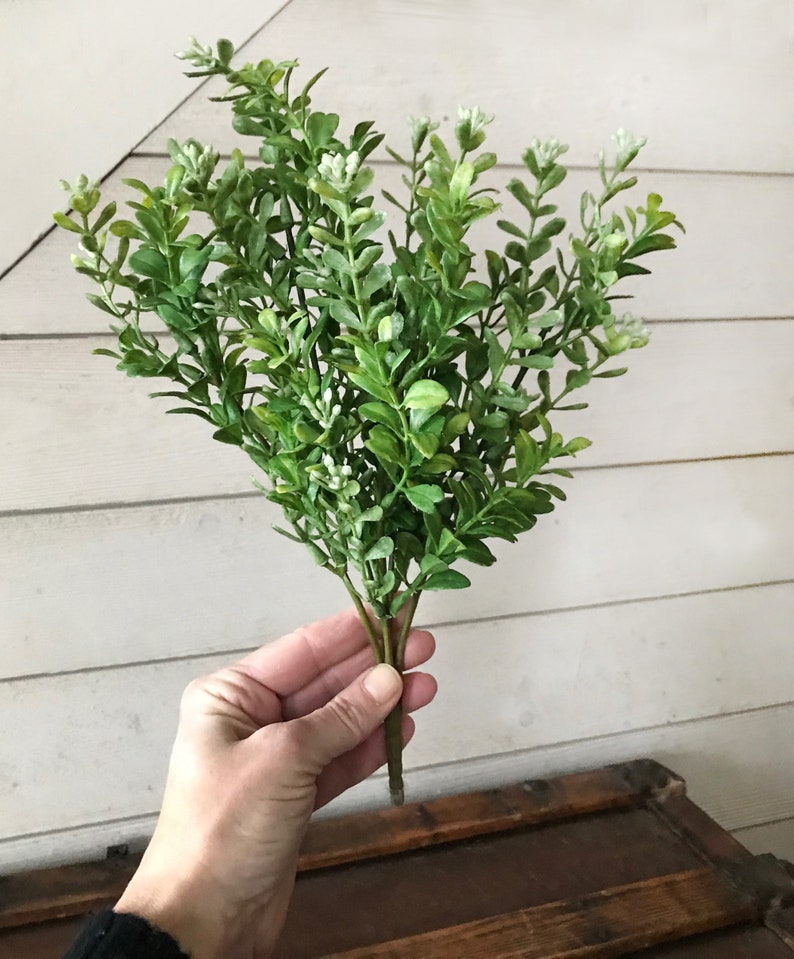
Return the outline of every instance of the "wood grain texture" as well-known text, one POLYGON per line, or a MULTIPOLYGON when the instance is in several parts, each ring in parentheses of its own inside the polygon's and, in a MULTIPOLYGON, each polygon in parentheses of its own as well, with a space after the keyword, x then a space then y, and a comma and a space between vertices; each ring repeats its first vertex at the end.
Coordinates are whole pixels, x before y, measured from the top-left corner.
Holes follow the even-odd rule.
POLYGON ((632 763, 545 780, 532 780, 496 790, 458 795, 406 806, 317 821, 308 832, 302 847, 298 871, 308 871, 496 833, 504 834, 512 830, 602 812, 620 810, 640 805, 654 795, 685 791, 685 783, 673 773, 651 760, 639 760, 632 763))
MULTIPOLYGON (((148 393, 160 386, 121 376, 108 358, 90 356, 90 349, 102 341, 77 339, 59 342, 57 349, 48 341, 0 341, 0 395, 4 396, 3 420, 0 426, 0 510, 22 510, 136 502, 177 497, 225 495, 251 491, 256 468, 241 450, 211 440, 211 427, 196 417, 162 415, 175 401, 149 398, 148 393)), ((593 447, 569 462, 571 466, 600 466, 794 451, 794 418, 785 413, 790 402, 789 356, 794 355, 794 321, 672 324, 660 326, 651 346, 633 356, 628 376, 594 382, 588 394, 590 409, 577 413, 560 413, 554 425, 566 436, 585 435, 593 440, 593 447)))
MULTIPOLYGON (((649 136, 647 163, 668 169, 793 171, 790 140, 781 118, 794 112, 788 45, 794 26, 787 0, 762 0, 751 10, 739 0, 707 0, 693 7, 689 0, 673 0, 662 7, 617 0, 602 8, 581 0, 560 4, 550 0, 454 3, 450 0, 380 0, 363 6, 355 0, 337 0, 331 8, 320 0, 296 0, 244 49, 242 59, 300 57, 304 78, 327 65, 332 69, 313 94, 319 107, 342 113, 348 127, 361 117, 375 119, 396 147, 406 142, 404 116, 427 113, 438 119, 454 116, 458 104, 477 104, 498 116, 493 128, 494 147, 502 159, 517 159, 532 137, 556 136, 572 145, 570 157, 576 163, 590 163, 618 126, 649 136)), ((203 90, 192 97, 141 145, 142 151, 160 150, 167 137, 196 136, 228 151, 234 142, 223 105, 206 103, 203 90)), ((218 83, 206 89, 216 94, 224 88, 218 83)))
MULTIPOLYGON (((261 644, 293 629, 298 617, 307 622, 346 608, 348 597, 334 576, 318 569, 304 549, 281 538, 269 526, 278 520, 278 510, 257 494, 254 498, 0 518, 0 631, 13 640, 0 645, 0 678, 217 652, 261 644), (274 601, 287 584, 301 584, 300 613, 291 604, 274 601), (231 580, 235 583, 234 602, 228 598, 231 580)), ((583 471, 567 486, 569 500, 516 544, 496 544, 497 565, 465 569, 474 584, 468 591, 426 593, 419 608, 420 623, 454 622, 794 579, 794 512, 788 506, 794 470, 794 456, 583 471)))
MULTIPOLYGON (((367 860, 498 833, 502 835, 532 825, 554 823, 599 812, 622 810, 641 805, 654 795, 685 791, 685 784, 670 771, 647 759, 542 781, 529 781, 495 790, 447 796, 430 802, 313 821, 302 843, 298 874, 367 860)), ((76 864, 0 878, 0 929, 87 913, 117 899, 140 863, 140 853, 123 857, 76 864)))
MULTIPOLYGON (((586 951, 597 946, 625 952, 626 941, 644 934, 643 946, 658 936, 671 899, 678 901, 682 922, 666 936, 683 946, 682 956, 692 956, 686 945, 695 943, 704 950, 694 955, 772 959, 791 954, 769 933, 766 953, 755 952, 761 940, 747 927, 691 939, 693 909, 701 916, 733 896, 739 910, 726 908, 720 926, 755 917, 764 910, 768 892, 745 885, 739 894, 718 878, 731 863, 754 866, 744 850, 727 852, 717 843, 719 867, 645 807, 683 800, 683 783, 666 769, 645 760, 536 783, 449 797, 429 803, 310 824, 290 911, 276 953, 279 959, 305 959, 312 956, 388 948, 443 938, 449 954, 471 954, 459 942, 462 926, 468 933, 503 918, 502 929, 509 932, 519 914, 535 919, 528 947, 539 951, 544 932, 552 941, 543 957, 559 956, 560 938, 578 934, 586 951), (669 893, 681 883, 695 886, 695 903, 681 912, 680 897, 669 893), (621 910, 616 905, 624 895, 649 899, 642 909, 621 910), (705 889, 704 865, 716 881, 711 894, 705 889), (623 935, 605 917, 616 908, 623 935), (401 909, 391 908, 397 889, 401 909), (710 946, 723 945, 718 954, 710 946)), ((0 881, 0 927, 19 922, 37 923, 24 929, 0 931, 0 946, 5 956, 27 945, 27 959, 53 953, 59 935, 62 951, 74 931, 74 924, 39 921, 44 917, 76 913, 113 902, 136 860, 105 861, 13 876, 0 881)), ((490 939, 488 955, 503 955, 498 942, 490 939)), ((678 956, 672 943, 657 954, 678 956)), ((720 830, 707 820, 707 830, 719 836, 720 830)))
POLYGON ((627 950, 645 947, 686 935, 699 933, 754 918, 754 907, 731 890, 709 870, 694 870, 674 875, 606 890, 571 901, 552 903, 391 942, 328 955, 327 959, 435 959, 445 959, 451 955, 507 959, 605 959, 624 955, 627 950))
MULTIPOLYGON (((693 789, 711 776, 702 805, 721 822, 733 827, 794 814, 794 772, 777 759, 794 707, 759 708, 789 699, 793 665, 784 658, 790 636, 792 588, 779 586, 481 623, 437 628, 438 648, 432 668, 441 685, 437 700, 418 717, 419 732, 407 753, 408 770, 445 762, 454 783, 454 763, 494 754, 533 749, 524 759, 523 776, 544 776, 548 770, 575 769, 647 753, 690 777, 693 789), (732 713, 691 726, 685 722, 732 713), (460 689, 466 689, 465 708, 461 710, 460 689)), ((0 837, 7 838, 156 812, 181 692, 189 680, 228 663, 228 655, 206 657, 0 683, 0 716, 4 729, 26 728, 24 740, 6 741, 1 775, 9 787, 0 793, 0 837)), ((376 780, 346 799, 352 806, 383 802, 382 783, 376 780)))
MULTIPOLYGON (((648 263, 654 274, 621 283, 621 292, 637 294, 630 308, 639 315, 655 319, 720 319, 791 316, 794 299, 794 278, 778 264, 794 260, 794 238, 785 225, 794 218, 794 194, 789 176, 706 175, 662 172, 641 172, 639 186, 619 199, 640 204, 651 188, 662 194, 666 207, 675 210, 688 230, 676 251, 655 256, 648 263)), ((85 302, 84 293, 92 289, 88 280, 74 273, 69 257, 75 248, 75 236, 60 229, 50 234, 0 282, 0 334, 20 335, 105 332, 108 316, 85 302)), ((109 179, 103 188, 105 197, 123 202, 133 198, 132 190, 121 183, 125 176, 160 182, 170 162, 162 157, 128 159, 109 179)), ((579 195, 598 184, 594 171, 573 170, 559 191, 558 201, 573 230, 578 220, 579 195)), ((503 249, 507 236, 490 219, 476 226, 470 239, 474 250, 503 249)), ((403 192, 397 167, 390 163, 377 166, 374 190, 387 189, 399 196, 403 192)), ((511 177, 522 174, 517 168, 497 168, 488 174, 488 182, 502 190, 511 177)), ((525 216, 506 193, 502 198, 506 215, 520 222, 525 216)), ((377 207, 389 211, 389 204, 380 198, 377 207)))

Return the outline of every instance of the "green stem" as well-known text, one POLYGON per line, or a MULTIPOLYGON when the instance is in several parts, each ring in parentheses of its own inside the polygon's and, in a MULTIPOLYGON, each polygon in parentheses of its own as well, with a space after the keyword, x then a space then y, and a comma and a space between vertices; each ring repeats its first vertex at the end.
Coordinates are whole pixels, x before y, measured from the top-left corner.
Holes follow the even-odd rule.
POLYGON ((345 572, 341 577, 353 601, 361 621, 364 627, 377 664, 385 661, 384 657, 385 652, 381 647, 373 626, 372 621, 360 596, 353 585, 348 575, 345 572))
POLYGON ((402 749, 402 705, 399 701, 386 718, 384 722, 384 729, 387 759, 390 797, 392 805, 401 806, 404 802, 404 791, 402 749))
POLYGON ((398 638, 396 658, 396 665, 401 674, 404 666, 405 647, 419 600, 421 596, 421 591, 416 591, 406 603, 404 616, 398 638))

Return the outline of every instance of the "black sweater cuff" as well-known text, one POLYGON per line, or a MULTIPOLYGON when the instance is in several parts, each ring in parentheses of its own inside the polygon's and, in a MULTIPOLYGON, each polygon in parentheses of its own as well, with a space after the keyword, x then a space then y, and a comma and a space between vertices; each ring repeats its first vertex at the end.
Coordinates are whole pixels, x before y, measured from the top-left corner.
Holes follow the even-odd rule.
POLYGON ((191 959, 179 947, 173 938, 164 932, 152 926, 143 918, 130 914, 118 914, 107 908, 91 918, 63 959, 191 959))

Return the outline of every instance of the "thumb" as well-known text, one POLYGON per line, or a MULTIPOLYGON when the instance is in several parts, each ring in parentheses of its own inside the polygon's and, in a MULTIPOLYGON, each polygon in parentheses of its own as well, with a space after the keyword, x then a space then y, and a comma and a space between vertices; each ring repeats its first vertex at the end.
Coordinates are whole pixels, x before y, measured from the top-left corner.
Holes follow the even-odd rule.
POLYGON ((383 721, 397 702, 402 692, 402 679, 394 668, 386 664, 379 664, 366 673, 322 707, 294 722, 303 726, 299 740, 305 744, 306 758, 316 767, 318 772, 332 761, 365 741, 383 721))

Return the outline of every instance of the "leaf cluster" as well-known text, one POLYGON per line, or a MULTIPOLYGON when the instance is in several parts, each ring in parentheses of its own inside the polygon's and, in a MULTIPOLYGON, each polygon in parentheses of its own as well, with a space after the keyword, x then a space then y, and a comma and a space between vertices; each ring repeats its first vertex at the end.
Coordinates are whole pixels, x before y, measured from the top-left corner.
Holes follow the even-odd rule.
POLYGON ((405 197, 384 196, 396 209, 401 229, 386 231, 386 215, 378 209, 368 158, 384 139, 364 120, 341 138, 338 115, 312 109, 311 91, 321 74, 293 93, 294 61, 232 65, 233 46, 223 39, 214 50, 195 44, 184 56, 195 68, 191 76, 225 76, 234 130, 257 141, 255 162, 236 149, 228 161, 196 141, 168 142, 172 165, 160 185, 126 180, 136 195, 125 218, 84 177, 71 189, 72 218, 56 213, 57 223, 81 237, 75 267, 98 285, 88 299, 110 316, 119 347, 109 352, 127 375, 169 379, 174 413, 197 415, 211 424, 215 439, 241 447, 263 472, 262 492, 281 507, 290 528, 279 531, 303 544, 381 617, 391 617, 420 591, 465 587, 470 581, 455 565, 461 560, 487 566, 495 561, 488 539, 514 540, 565 497, 553 475, 570 476, 558 463, 590 445, 582 436, 566 440, 552 425, 555 411, 585 407, 569 397, 594 379, 626 372, 609 361, 648 340, 640 321, 613 313, 614 287, 624 277, 648 272, 638 259, 676 244, 666 229, 677 222, 652 192, 643 207, 612 211, 609 202, 636 182, 626 171, 642 144, 620 132, 614 163, 600 162, 600 189, 583 195, 579 223, 555 249, 568 228, 551 197, 566 177, 560 143, 533 141, 522 157, 527 174, 506 184, 521 211, 520 222, 497 218, 506 243, 477 262, 469 234, 478 221, 500 214, 494 190, 481 184, 497 157, 482 148, 490 118, 477 109, 461 110, 453 138, 443 139, 427 117, 412 121, 410 149, 405 156, 388 151, 404 169, 405 197), (166 336, 145 332, 145 317, 156 316, 166 336))

